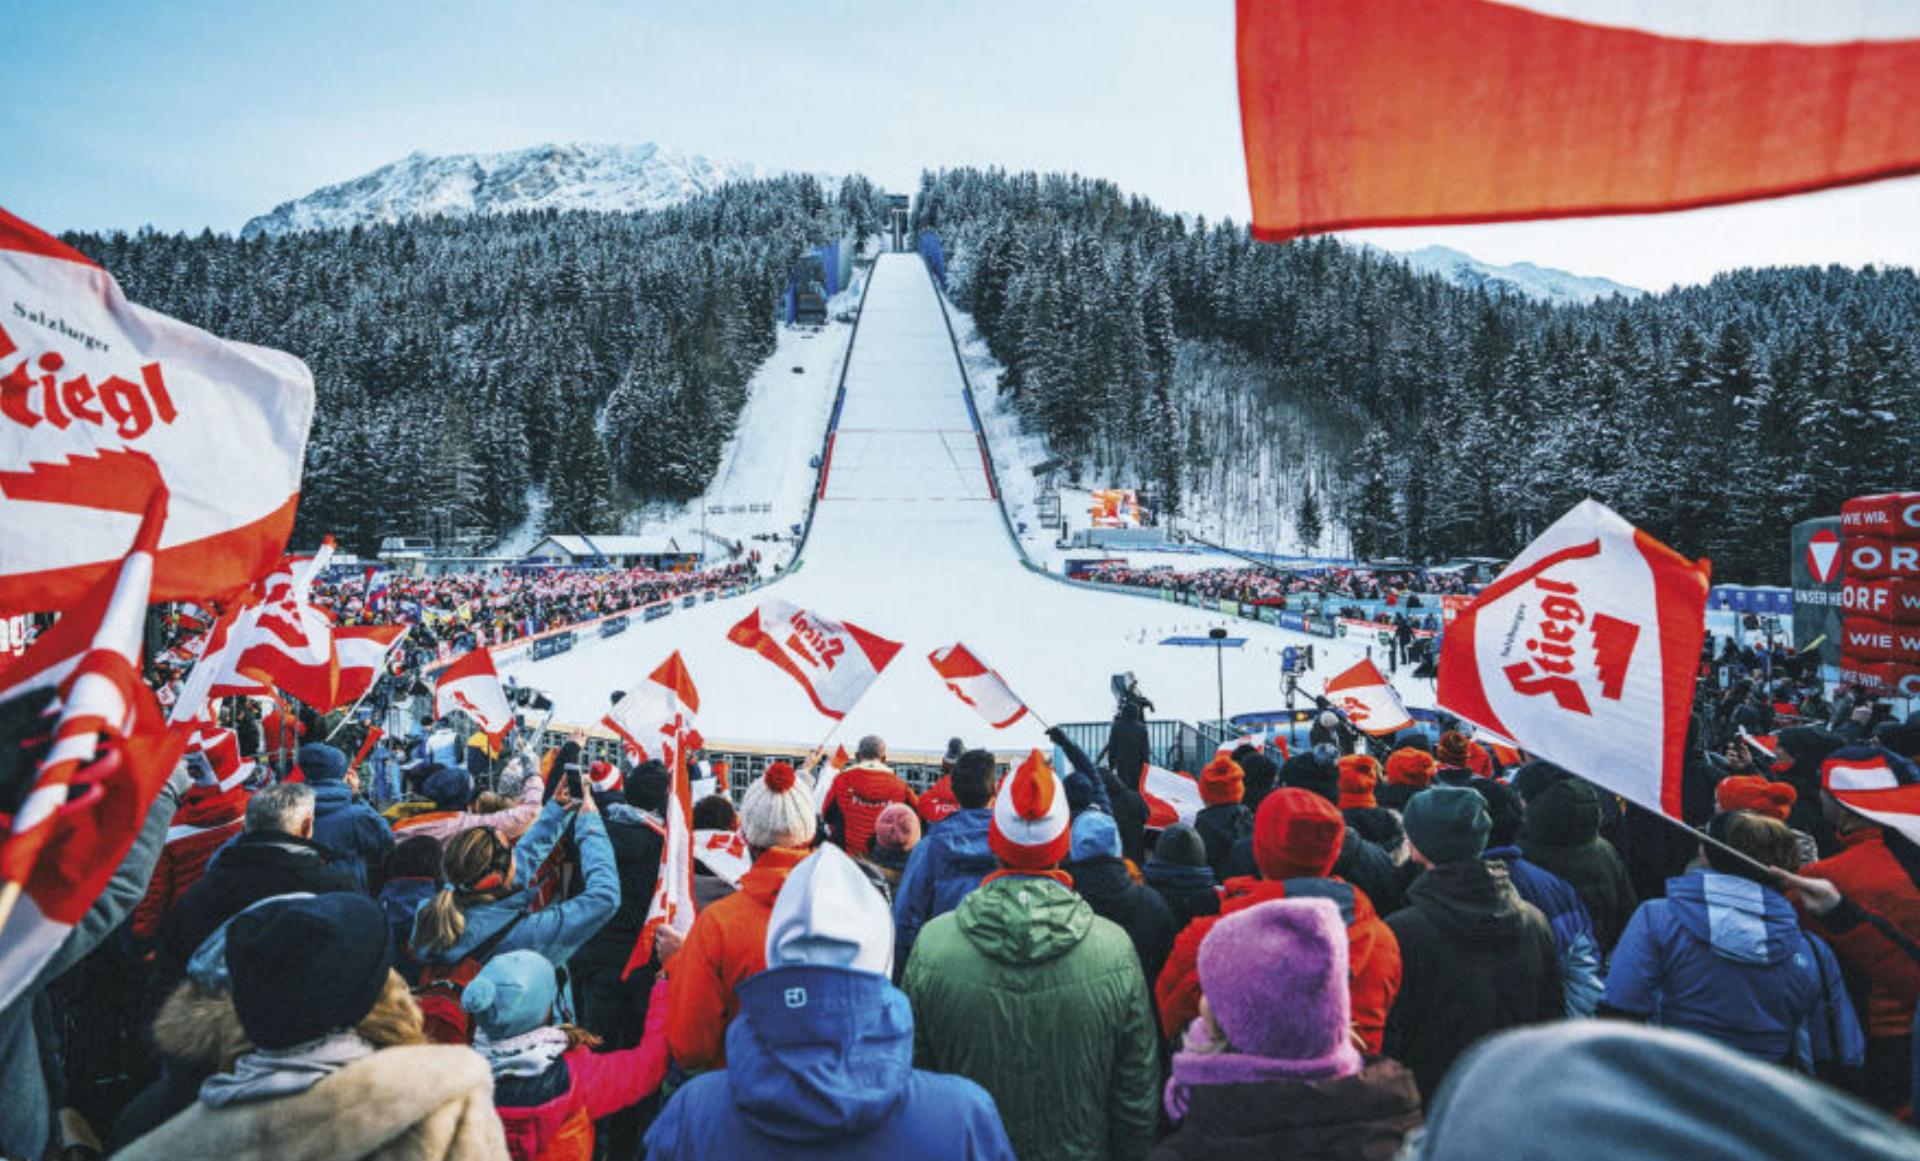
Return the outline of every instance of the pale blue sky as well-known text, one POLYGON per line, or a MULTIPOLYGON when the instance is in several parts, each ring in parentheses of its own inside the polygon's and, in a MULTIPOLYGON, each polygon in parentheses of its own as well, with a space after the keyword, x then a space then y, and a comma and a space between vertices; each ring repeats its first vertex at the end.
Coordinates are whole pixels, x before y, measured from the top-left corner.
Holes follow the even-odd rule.
MULTIPOLYGON (((1236 102, 1230 0, 972 0, 934 4, 902 0, 709 0, 699 3, 354 0, 154 3, 0 0, 0 36, 9 48, 0 75, 0 204, 45 228, 232 229, 278 203, 408 154, 510 149, 549 141, 660 142, 680 149, 772 167, 866 174, 905 190, 923 166, 988 163, 1103 175, 1174 210, 1247 217, 1236 102)), ((1920 263, 1920 182, 1908 181, 1763 205, 1650 218, 1367 233, 1367 239, 1399 249, 1444 242, 1494 261, 1530 260, 1655 288, 1736 266, 1773 262, 1920 263)))

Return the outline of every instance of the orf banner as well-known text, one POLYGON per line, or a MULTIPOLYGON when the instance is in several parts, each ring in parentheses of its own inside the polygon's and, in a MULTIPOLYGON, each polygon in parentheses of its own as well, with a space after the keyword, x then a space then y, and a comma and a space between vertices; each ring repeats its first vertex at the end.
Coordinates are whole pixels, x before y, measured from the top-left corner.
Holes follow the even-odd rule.
POLYGON ((170 495, 170 514, 155 565, 151 597, 160 601, 233 593, 273 570, 292 528, 315 396, 312 376, 300 361, 284 353, 225 340, 127 301, 111 275, 75 250, 0 210, 0 527, 0 614, 63 609, 119 564, 150 494, 163 486, 170 495))
POLYGON ((1793 643, 1797 653, 1818 639, 1821 663, 1830 666, 1839 664, 1842 638, 1843 582, 1840 525, 1839 517, 1826 517, 1797 522, 1791 530, 1790 576, 1793 593, 1793 643))
POLYGON ((1710 570, 1706 562, 1690 562, 1594 500, 1583 501, 1526 548, 1453 624, 1443 644, 1437 694, 1439 706, 1646 807, 1679 819, 1681 770, 1700 654, 1710 570))
POLYGON ((821 714, 838 720, 850 711, 898 652, 901 644, 878 637, 854 624, 835 621, 778 598, 768 600, 729 631, 728 640, 758 653, 799 682, 821 714))
POLYGON ((1275 241, 1327 230, 1676 210, 1807 191, 1920 172, 1920 16, 1900 12, 1871 24, 1859 5, 1724 2, 1621 5, 1564 0, 1543 3, 1449 0, 1239 0, 1237 53, 1242 124, 1256 238, 1275 241))

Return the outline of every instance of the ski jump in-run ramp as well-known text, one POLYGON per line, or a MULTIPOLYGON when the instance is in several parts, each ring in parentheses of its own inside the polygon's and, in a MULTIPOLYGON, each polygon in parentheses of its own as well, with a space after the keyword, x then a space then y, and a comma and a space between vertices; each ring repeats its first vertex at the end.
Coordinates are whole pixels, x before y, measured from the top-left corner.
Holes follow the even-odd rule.
MULTIPOLYGON (((836 733, 843 741, 878 732, 898 751, 937 751, 954 735, 971 745, 1006 751, 1042 744, 1042 727, 1030 716, 998 732, 946 689, 925 658, 931 650, 962 640, 1049 722, 1100 720, 1112 715, 1109 675, 1131 670, 1157 707, 1154 716, 1196 721, 1216 716, 1215 649, 1162 645, 1169 636, 1201 637, 1218 625, 1246 644, 1223 652, 1227 713, 1281 707, 1280 654, 1283 646, 1315 644, 1321 659, 1302 687, 1310 689, 1361 655, 1361 646, 1304 635, 1182 605, 1076 587, 1029 571, 1010 541, 967 404, 965 386, 936 290, 918 256, 888 254, 877 260, 847 367, 845 397, 831 441, 815 517, 798 566, 780 580, 747 595, 700 604, 607 638, 583 636, 571 652, 507 667, 512 678, 554 695, 557 721, 590 726, 606 711, 611 693, 633 685, 675 648, 682 652, 701 695, 700 729, 710 743, 812 745, 832 728, 796 683, 761 657, 727 641, 727 630, 772 595, 904 644, 902 651, 836 733)), ((1423 684, 1404 691, 1410 703, 1428 704, 1423 684)), ((795 431, 788 437, 817 443, 823 433, 795 431)))

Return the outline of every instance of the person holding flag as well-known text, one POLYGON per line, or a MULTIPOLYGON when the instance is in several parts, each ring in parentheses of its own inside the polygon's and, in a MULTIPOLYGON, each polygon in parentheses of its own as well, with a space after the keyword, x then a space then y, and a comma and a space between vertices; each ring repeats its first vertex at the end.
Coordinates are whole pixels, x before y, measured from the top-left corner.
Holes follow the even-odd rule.
POLYGON ((697 914, 680 950, 667 961, 667 1043, 673 1059, 690 1071, 723 1068, 726 1064, 725 1032, 739 1011, 738 986, 766 968, 766 934, 773 905, 790 872, 806 858, 816 833, 817 810, 810 787, 799 779, 790 763, 774 762, 762 777, 748 788, 739 805, 742 830, 754 862, 736 891, 697 914))

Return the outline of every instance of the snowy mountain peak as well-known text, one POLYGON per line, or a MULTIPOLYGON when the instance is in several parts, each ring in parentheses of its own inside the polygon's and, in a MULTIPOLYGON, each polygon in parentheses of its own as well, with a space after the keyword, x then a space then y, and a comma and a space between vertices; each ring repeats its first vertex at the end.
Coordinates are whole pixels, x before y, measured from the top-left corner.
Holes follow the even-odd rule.
POLYGON ((1600 277, 1578 275, 1525 262, 1501 266, 1485 262, 1457 250, 1435 245, 1412 251, 1388 251, 1416 271, 1433 274, 1457 285, 1513 293, 1558 305, 1590 303, 1612 295, 1632 298, 1644 295, 1645 291, 1600 277))
POLYGON ((534 209, 625 211, 660 209, 708 192, 728 182, 762 176, 755 167, 721 162, 650 143, 637 145, 547 144, 505 153, 434 155, 417 151, 355 179, 322 188, 247 222, 242 237, 276 236, 299 231, 398 221, 441 214, 456 216, 534 209))

